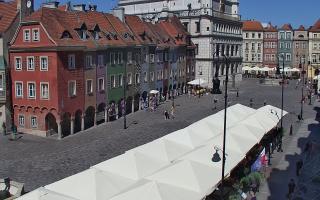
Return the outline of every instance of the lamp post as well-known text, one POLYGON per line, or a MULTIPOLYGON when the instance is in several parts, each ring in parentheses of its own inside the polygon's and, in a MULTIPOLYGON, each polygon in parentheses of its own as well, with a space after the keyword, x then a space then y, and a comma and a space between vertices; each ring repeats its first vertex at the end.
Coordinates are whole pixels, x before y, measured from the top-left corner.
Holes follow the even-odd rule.
POLYGON ((172 78, 171 76, 172 80, 172 106, 174 106, 175 91, 174 89, 175 75, 174 76, 175 73, 172 69, 172 78))
POLYGON ((126 78, 127 80, 127 61, 126 61, 124 66, 124 70, 123 83, 124 81, 123 86, 123 92, 124 100, 123 107, 124 107, 123 109, 124 113, 123 111, 124 123, 124 129, 127 129, 126 120, 126 97, 127 83, 126 78))
POLYGON ((301 94, 301 102, 300 115, 300 119, 303 120, 303 106, 304 94, 305 78, 305 70, 304 66, 305 62, 305 57, 303 56, 298 60, 300 60, 299 67, 302 68, 302 79, 301 94), (303 58, 303 63, 302 61, 303 58))
MULTIPOLYGON (((224 55, 226 63, 226 70, 225 89, 225 95, 224 114, 224 123, 223 140, 223 144, 222 155, 223 153, 222 160, 222 167, 221 186, 221 199, 223 200, 224 190, 223 185, 224 185, 225 167, 226 156, 225 147, 226 142, 227 116, 227 111, 228 103, 227 105, 228 99, 227 90, 228 80, 229 62, 229 61, 226 55, 224 55)), ((218 152, 216 149, 216 153, 213 155, 212 160, 214 162, 218 162, 220 161, 218 152)))
POLYGON ((201 83, 200 80, 201 82, 200 76, 202 76, 202 73, 201 66, 199 66, 199 99, 201 95, 200 93, 200 89, 201 83))
MULTIPOLYGON (((281 101, 281 113, 280 126, 281 136, 280 134, 279 150, 282 150, 282 139, 283 123, 283 111, 284 95, 284 80, 285 82, 284 73, 284 54, 280 54, 279 58, 280 56, 282 59, 282 65, 283 63, 282 71, 282 84, 281 101)), ((278 74, 280 74, 280 65, 278 61, 277 75, 278 74)))

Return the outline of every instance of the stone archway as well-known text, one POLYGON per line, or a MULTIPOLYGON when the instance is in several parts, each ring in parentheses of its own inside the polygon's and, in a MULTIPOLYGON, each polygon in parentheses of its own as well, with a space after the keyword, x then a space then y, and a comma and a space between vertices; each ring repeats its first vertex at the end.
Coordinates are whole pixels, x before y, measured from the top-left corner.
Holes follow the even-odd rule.
POLYGON ((84 125, 85 129, 87 129, 93 126, 94 126, 95 120, 95 108, 93 106, 89 106, 86 110, 85 112, 84 125))
POLYGON ((105 103, 101 103, 98 105, 97 112, 97 116, 96 121, 97 119, 97 124, 100 124, 105 122, 105 111, 106 105, 105 103))
POLYGON ((48 113, 45 118, 45 129, 47 133, 47 135, 51 135, 59 133, 58 132, 58 126, 56 121, 56 117, 51 113, 48 113))
POLYGON ((80 132, 81 130, 82 116, 82 112, 81 110, 77 110, 75 113, 74 122, 74 133, 80 132))
POLYGON ((71 134, 71 114, 69 113, 64 113, 62 117, 61 125, 62 137, 65 137, 71 134))

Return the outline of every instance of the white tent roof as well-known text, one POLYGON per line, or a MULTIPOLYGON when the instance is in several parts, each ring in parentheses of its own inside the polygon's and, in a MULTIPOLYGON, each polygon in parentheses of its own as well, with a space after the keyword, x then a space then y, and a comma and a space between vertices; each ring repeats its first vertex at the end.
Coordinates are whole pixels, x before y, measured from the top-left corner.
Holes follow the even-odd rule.
POLYGON ((168 163, 187 153, 192 150, 192 147, 168 140, 167 140, 163 138, 159 138, 159 139, 153 141, 149 143, 142 145, 131 150, 130 151, 138 152, 147 156, 151 157, 160 161, 163 163, 168 163))
POLYGON ((272 69, 268 67, 267 67, 260 68, 260 71, 271 71, 272 69))
POLYGON ((22 196, 16 199, 19 200, 77 200, 77 199, 69 197, 66 196, 52 191, 46 189, 42 187, 41 187, 22 196))
POLYGON ((313 80, 317 80, 320 79, 320 75, 318 75, 314 77, 313 80))
POLYGON ((242 66, 242 71, 251 70, 251 67, 245 66, 243 68, 242 66))
POLYGON ((56 182, 49 185, 45 186, 46 189, 81 200, 102 200, 107 199, 124 190, 135 183, 135 181, 130 179, 119 176, 92 168, 79 173, 56 182))
POLYGON ((289 70, 292 72, 299 72, 301 71, 297 68, 293 68, 289 70))
POLYGON ((135 187, 131 188, 131 189, 111 198, 110 200, 165 200, 198 200, 202 199, 200 195, 194 191, 188 190, 178 187, 167 185, 169 184, 158 183, 154 181, 141 181, 141 182, 135 185, 135 187))
POLYGON ((201 79, 196 79, 187 83, 187 84, 192 85, 199 85, 200 84, 202 86, 206 86, 208 83, 204 80, 200 78, 201 79))
POLYGON ((220 171, 214 167, 210 167, 206 165, 197 162, 184 160, 186 161, 179 161, 160 171, 146 178, 149 180, 152 180, 157 182, 179 187, 199 193, 203 197, 209 194, 213 191, 215 187, 214 187, 218 180, 220 176, 220 171))
POLYGON ((153 173, 168 164, 167 162, 158 159, 154 159, 156 155, 148 154, 143 153, 145 152, 133 151, 128 151, 126 153, 108 160, 98 164, 92 167, 94 168, 121 176, 131 179, 136 180, 143 178, 148 175, 153 173))
POLYGON ((260 68, 256 66, 250 69, 253 71, 260 71, 260 68))

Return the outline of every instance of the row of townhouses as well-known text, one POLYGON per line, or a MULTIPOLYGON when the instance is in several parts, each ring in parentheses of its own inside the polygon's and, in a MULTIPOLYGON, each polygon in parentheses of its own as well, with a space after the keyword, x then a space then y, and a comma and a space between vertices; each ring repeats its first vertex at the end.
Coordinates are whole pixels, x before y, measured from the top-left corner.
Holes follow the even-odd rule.
POLYGON ((282 27, 278 28, 270 23, 264 26, 258 21, 250 20, 243 22, 243 66, 248 67, 265 67, 265 66, 273 68, 277 66, 279 61, 282 68, 283 62, 285 67, 298 68, 303 64, 310 66, 309 72, 311 77, 318 72, 320 61, 320 19, 312 26, 307 29, 302 25, 295 30, 290 24, 284 24, 282 27))
MULTIPOLYGON (((57 133, 60 138, 94 126, 99 123, 115 119, 122 116, 124 112, 129 113, 139 110, 143 104, 149 104, 150 90, 158 90, 163 97, 170 98, 174 91, 185 92, 187 83, 195 78, 195 52, 196 46, 192 43, 190 35, 176 16, 168 16, 152 23, 133 15, 125 15, 123 8, 114 9, 112 13, 96 12, 97 6, 91 5, 87 11, 85 5, 75 5, 67 4, 60 7, 58 2, 52 1, 44 3, 40 9, 25 16, 20 16, 21 22, 10 42, 9 52, 12 99, 12 120, 20 132, 46 136, 57 133)), ((28 2, 21 0, 29 8, 28 2)))

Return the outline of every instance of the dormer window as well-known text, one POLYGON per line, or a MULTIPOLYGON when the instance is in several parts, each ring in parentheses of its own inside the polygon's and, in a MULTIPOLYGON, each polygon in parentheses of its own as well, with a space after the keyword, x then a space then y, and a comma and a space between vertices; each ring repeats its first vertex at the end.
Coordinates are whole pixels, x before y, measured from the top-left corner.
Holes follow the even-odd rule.
POLYGON ((100 38, 99 33, 98 31, 94 31, 93 36, 94 34, 94 39, 97 40, 101 39, 100 38))
POLYGON ((125 39, 128 39, 129 35, 128 33, 125 33, 124 36, 125 39))
POLYGON ((64 31, 62 34, 61 38, 63 39, 72 38, 71 34, 67 31, 64 31))
POLYGON ((86 40, 87 38, 87 28, 85 24, 83 23, 80 28, 76 29, 78 32, 79 36, 82 40, 86 40))
POLYGON ((81 35, 80 35, 82 40, 86 40, 87 38, 86 30, 81 30, 80 34, 81 33, 81 35))

